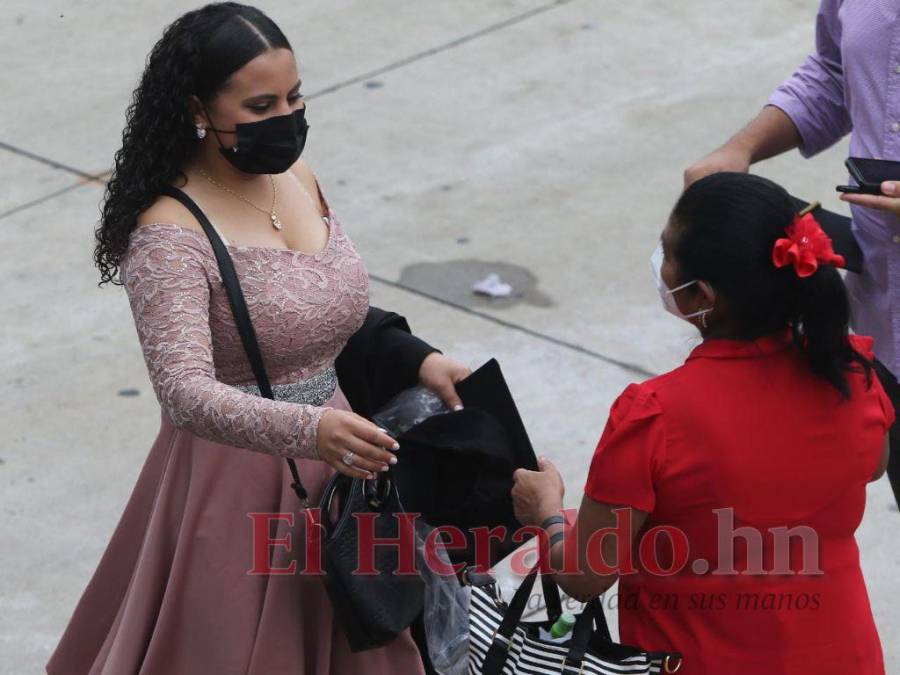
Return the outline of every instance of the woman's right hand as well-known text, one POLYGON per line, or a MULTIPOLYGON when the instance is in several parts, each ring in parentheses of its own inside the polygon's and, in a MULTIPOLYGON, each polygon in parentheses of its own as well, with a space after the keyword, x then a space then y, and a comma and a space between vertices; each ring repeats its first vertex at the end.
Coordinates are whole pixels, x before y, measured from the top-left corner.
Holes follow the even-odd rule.
POLYGON ((317 431, 317 451, 320 459, 326 462, 339 472, 352 477, 365 478, 373 478, 377 472, 387 470, 389 464, 395 464, 397 460, 393 453, 384 448, 390 448, 395 451, 400 448, 397 442, 373 423, 352 412, 341 410, 329 409, 320 418, 317 431), (349 451, 353 453, 351 465, 346 464, 343 459, 349 451))

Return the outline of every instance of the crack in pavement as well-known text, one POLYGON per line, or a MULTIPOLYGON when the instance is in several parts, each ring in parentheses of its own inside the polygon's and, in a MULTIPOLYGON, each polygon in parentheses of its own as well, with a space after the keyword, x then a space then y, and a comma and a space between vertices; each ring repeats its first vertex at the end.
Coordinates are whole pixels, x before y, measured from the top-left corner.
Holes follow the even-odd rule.
POLYGON ((85 184, 85 181, 80 181, 43 196, 16 206, 4 212, 0 212, 0 220, 14 214, 45 202, 65 193, 76 189, 85 184))
POLYGON ((515 330, 529 336, 576 352, 647 378, 654 377, 658 374, 650 371, 638 365, 611 357, 579 345, 504 319, 459 303, 451 301, 416 288, 370 273, 369 279, 393 288, 405 291, 418 296, 444 305, 509 329, 515 330))
POLYGON ((553 2, 540 6, 498 22, 440 45, 430 48, 368 72, 348 79, 312 93, 305 97, 309 100, 335 92, 345 88, 368 80, 454 48, 512 26, 549 11, 570 3, 575 0, 554 0, 553 2))
MULTIPOLYGON (((549 3, 521 13, 450 41, 422 51, 368 72, 339 82, 307 95, 305 99, 310 100, 330 94, 385 73, 397 70, 403 67, 457 47, 525 21, 531 18, 575 1, 576 0, 554 0, 549 3)), ((97 182, 105 185, 105 178, 112 174, 111 169, 95 175, 17 147, 0 140, 0 148, 45 164, 53 168, 66 171, 79 176, 87 182, 97 182)), ((1 218, 7 214, 0 214, 1 218)))
POLYGON ((82 185, 85 182, 102 182, 103 177, 112 173, 108 170, 95 175, 45 157, 2 141, 0 141, 0 148, 16 154, 49 166, 52 168, 68 172, 78 176, 83 179, 82 185))

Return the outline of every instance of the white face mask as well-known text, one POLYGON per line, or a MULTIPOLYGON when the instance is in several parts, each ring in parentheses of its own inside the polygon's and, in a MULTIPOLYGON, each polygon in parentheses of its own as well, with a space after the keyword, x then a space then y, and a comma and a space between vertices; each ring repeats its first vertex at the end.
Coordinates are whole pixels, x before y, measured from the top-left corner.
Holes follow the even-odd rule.
POLYGON ((676 316, 685 320, 708 313, 713 308, 700 310, 687 315, 683 314, 676 302, 673 294, 678 291, 698 282, 693 280, 672 289, 668 288, 662 278, 661 273, 661 268, 664 261, 664 253, 661 240, 659 241, 650 259, 650 266, 656 282, 658 290, 664 306, 667 311, 676 316))

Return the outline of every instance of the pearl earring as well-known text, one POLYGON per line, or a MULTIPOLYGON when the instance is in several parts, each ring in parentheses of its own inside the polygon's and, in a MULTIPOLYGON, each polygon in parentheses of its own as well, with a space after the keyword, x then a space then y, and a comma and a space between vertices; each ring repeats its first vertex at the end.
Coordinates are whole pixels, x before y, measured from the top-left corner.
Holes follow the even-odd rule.
POLYGON ((196 134, 198 139, 202 139, 205 138, 206 134, 206 129, 199 123, 195 125, 196 127, 196 134))

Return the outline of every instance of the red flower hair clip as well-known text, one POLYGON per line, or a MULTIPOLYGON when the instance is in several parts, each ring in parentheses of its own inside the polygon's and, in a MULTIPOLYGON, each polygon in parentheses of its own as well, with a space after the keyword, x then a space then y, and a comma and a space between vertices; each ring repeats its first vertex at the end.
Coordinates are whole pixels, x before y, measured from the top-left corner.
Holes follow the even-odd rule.
POLYGON ((811 213, 800 215, 796 215, 786 230, 787 237, 780 238, 776 241, 772 251, 772 260, 776 267, 780 268, 792 263, 798 277, 807 277, 813 274, 820 264, 832 264, 838 267, 845 267, 845 257, 834 253, 831 240, 811 213))

